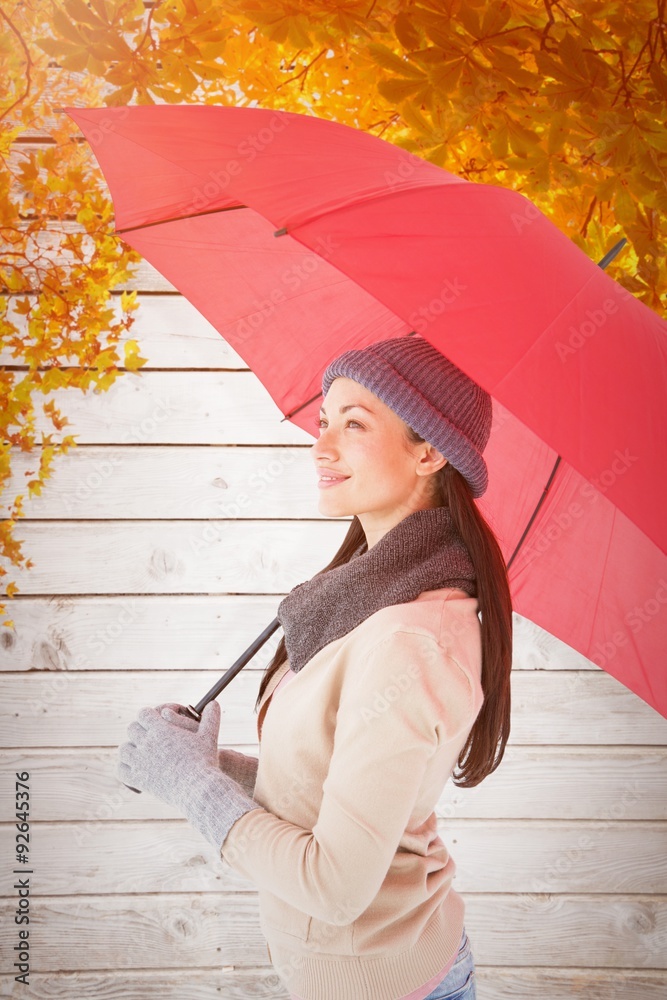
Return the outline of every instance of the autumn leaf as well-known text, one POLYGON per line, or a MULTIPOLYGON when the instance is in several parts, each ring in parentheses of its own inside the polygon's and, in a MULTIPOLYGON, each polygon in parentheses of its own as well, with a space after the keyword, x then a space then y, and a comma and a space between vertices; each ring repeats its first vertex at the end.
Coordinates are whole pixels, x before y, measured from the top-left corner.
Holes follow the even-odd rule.
POLYGON ((121 309, 125 312, 135 311, 139 305, 137 298, 137 293, 136 289, 131 291, 123 291, 120 298, 121 309))
POLYGON ((394 29, 397 38, 405 50, 415 49, 421 42, 421 37, 416 27, 414 22, 408 14, 404 12, 399 12, 396 18, 394 29))
POLYGON ((125 366, 128 371, 135 371, 142 367, 146 364, 148 359, 141 356, 139 352, 139 345, 136 340, 126 340, 124 347, 124 360, 125 366))

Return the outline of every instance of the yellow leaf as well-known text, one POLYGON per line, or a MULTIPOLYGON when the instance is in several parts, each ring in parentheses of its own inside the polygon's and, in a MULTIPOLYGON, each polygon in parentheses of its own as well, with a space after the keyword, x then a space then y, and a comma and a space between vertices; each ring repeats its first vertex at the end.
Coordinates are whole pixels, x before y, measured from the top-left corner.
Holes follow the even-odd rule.
POLYGON ((295 47, 300 49, 309 47, 311 43, 311 39, 308 33, 307 26, 307 19, 297 15, 293 17, 288 17, 288 35, 290 40, 295 47))
POLYGON ((54 4, 53 9, 53 25, 58 32, 64 37, 75 43, 78 46, 84 43, 85 40, 71 19, 64 11, 54 4))
POLYGON ((658 92, 663 100, 667 102, 667 76, 660 68, 656 62, 652 60, 649 72, 652 80, 658 92))
POLYGON ((422 81, 418 80, 412 80, 393 78, 395 79, 382 80, 377 83, 377 89, 388 101, 398 104, 417 91, 422 85, 422 81))
POLYGON ((371 55, 377 64, 401 77, 407 77, 424 78, 424 72, 407 59, 402 58, 385 46, 377 43, 372 43, 367 46, 367 50, 371 55))
POLYGON ((139 352, 139 346, 137 340, 127 340, 124 345, 125 361, 125 368, 130 371, 135 371, 142 367, 146 364, 148 359, 141 356, 139 352))
POLYGON ((137 290, 130 291, 132 292, 123 291, 121 295, 121 309, 126 312, 135 311, 138 307, 137 294, 137 290))
POLYGON ((629 128, 622 133, 614 137, 600 157, 601 161, 615 170, 625 166, 631 160, 635 150, 632 130, 629 128))
POLYGON ((115 381, 116 375, 115 371, 114 371, 100 377, 97 382, 97 387, 96 391, 101 392, 106 391, 113 383, 115 381))
POLYGON ((560 60, 572 75, 576 75, 582 78, 588 78, 588 69, 585 58, 585 54, 582 52, 580 42, 572 33, 568 32, 559 42, 558 49, 560 60))
POLYGON ((490 146, 494 155, 498 160, 502 160, 508 153, 508 131, 506 125, 502 124, 493 131, 490 140, 490 146))
POLYGON ((423 135, 427 137, 432 137, 434 129, 433 126, 420 112, 411 101, 406 101, 402 109, 402 116, 406 123, 423 135))
POLYGON ((70 54, 61 60, 62 67, 77 72, 82 71, 86 68, 89 58, 87 49, 84 45, 80 47, 70 49, 70 54))
POLYGON ((17 586, 15 582, 11 582, 7 585, 6 592, 6 596, 12 598, 18 590, 17 586))
POLYGON ((485 38, 490 35, 498 33, 505 27, 511 16, 511 9, 509 3, 494 4, 492 3, 485 6, 484 16, 481 28, 481 37, 485 38))
POLYGON ((535 133, 508 117, 507 120, 507 125, 510 147, 517 155, 527 155, 535 144, 539 142, 539 136, 535 133))
POLYGON ((526 70, 515 56, 501 49, 495 49, 492 57, 494 69, 502 71, 510 81, 522 87, 529 87, 537 89, 539 86, 539 79, 535 74, 526 70))
POLYGON ((108 19, 108 13, 106 4, 106 0, 92 0, 92 5, 97 11, 100 16, 100 18, 107 22, 108 19))
POLYGON ((567 114, 564 112, 555 112, 552 116, 547 142, 547 152, 552 154, 560 151, 563 147, 567 130, 567 114))
POLYGON ((476 13, 468 4, 463 4, 458 14, 458 19, 468 32, 475 38, 479 38, 481 34, 479 19, 476 13))
POLYGON ((286 42, 287 40, 289 29, 288 19, 284 17, 263 29, 263 33, 274 42, 281 43, 286 42))
POLYGON ((150 91, 167 103, 179 103, 181 100, 181 92, 179 88, 171 89, 154 84, 150 84, 150 91))
POLYGON ((95 367, 101 370, 105 370, 111 368, 115 365, 117 358, 116 352, 110 349, 109 350, 105 350, 100 353, 95 360, 95 367))
POLYGON ((454 62, 444 62, 438 66, 433 68, 429 73, 429 77, 433 87, 447 94, 452 93, 458 84, 464 64, 464 60, 457 58, 454 62))
POLYGON ((621 184, 616 191, 613 202, 614 215, 618 223, 622 226, 627 227, 634 224, 636 219, 636 205, 626 186, 621 184))
POLYGON ((421 37, 414 23, 406 13, 402 12, 397 16, 394 28, 396 36, 403 46, 409 50, 417 48, 420 45, 421 37))
POLYGON ((648 144, 662 152, 667 152, 667 133, 664 131, 653 131, 645 130, 642 135, 643 138, 648 144))
POLYGON ((135 84, 131 82, 120 87, 109 95, 104 98, 104 103, 110 106, 119 106, 127 104, 131 101, 136 89, 135 84))

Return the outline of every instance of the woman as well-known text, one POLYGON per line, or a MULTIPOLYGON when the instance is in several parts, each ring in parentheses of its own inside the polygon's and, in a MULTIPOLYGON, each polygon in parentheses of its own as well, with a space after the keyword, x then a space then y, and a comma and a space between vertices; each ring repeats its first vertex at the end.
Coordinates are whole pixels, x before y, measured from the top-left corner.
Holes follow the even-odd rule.
POLYGON ((119 778, 127 784, 150 791, 181 809, 235 870, 258 886, 260 920, 272 963, 296 1000, 475 1000, 475 967, 464 925, 464 902, 452 885, 456 865, 438 834, 434 809, 450 776, 463 788, 477 785, 500 764, 509 734, 512 608, 504 560, 496 539, 473 501, 486 490, 488 474, 482 454, 492 428, 490 395, 424 340, 411 334, 343 353, 326 368, 322 385, 324 401, 312 454, 320 479, 320 512, 331 517, 354 516, 341 548, 327 567, 289 592, 277 609, 284 635, 260 685, 257 699, 260 759, 217 748, 221 708, 209 702, 197 724, 177 704, 141 709, 120 750, 119 778))

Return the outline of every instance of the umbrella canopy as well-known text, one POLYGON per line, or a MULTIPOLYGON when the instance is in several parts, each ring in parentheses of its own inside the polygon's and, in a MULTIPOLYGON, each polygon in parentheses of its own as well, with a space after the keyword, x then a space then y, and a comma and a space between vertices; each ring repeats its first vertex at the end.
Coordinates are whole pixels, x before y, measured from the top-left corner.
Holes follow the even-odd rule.
POLYGON ((256 108, 166 105, 67 110, 90 142, 110 187, 116 214, 116 231, 198 308, 257 375, 287 419, 315 436, 323 370, 340 352, 415 331, 454 362, 493 396, 493 425, 486 453, 490 488, 477 502, 496 534, 506 559, 515 610, 581 652, 667 717, 667 672, 662 668, 667 636, 667 520, 663 514, 667 442, 667 323, 608 276, 521 193, 494 185, 471 183, 367 133, 311 116, 256 108))

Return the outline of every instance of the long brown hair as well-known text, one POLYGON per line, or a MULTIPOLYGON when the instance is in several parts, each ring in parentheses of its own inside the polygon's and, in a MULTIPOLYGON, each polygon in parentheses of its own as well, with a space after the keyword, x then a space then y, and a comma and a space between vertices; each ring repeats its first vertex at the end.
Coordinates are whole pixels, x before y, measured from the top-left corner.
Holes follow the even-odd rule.
MULTIPOLYGON (((512 603, 505 561, 496 537, 476 504, 467 481, 448 461, 444 466, 430 477, 433 483, 432 506, 449 506, 454 524, 467 548, 475 569, 478 605, 481 621, 482 661, 481 683, 484 694, 483 704, 457 761, 460 770, 452 775, 453 783, 460 787, 474 787, 500 765, 510 733, 512 641, 512 603)), ((320 575, 349 561, 355 551, 363 545, 362 552, 367 551, 366 537, 359 518, 354 515, 343 543, 329 564, 315 575, 320 575)), ((256 711, 271 678, 287 658, 284 635, 263 675, 255 707, 256 711)), ((409 443, 419 443, 425 440, 406 424, 409 443)))

